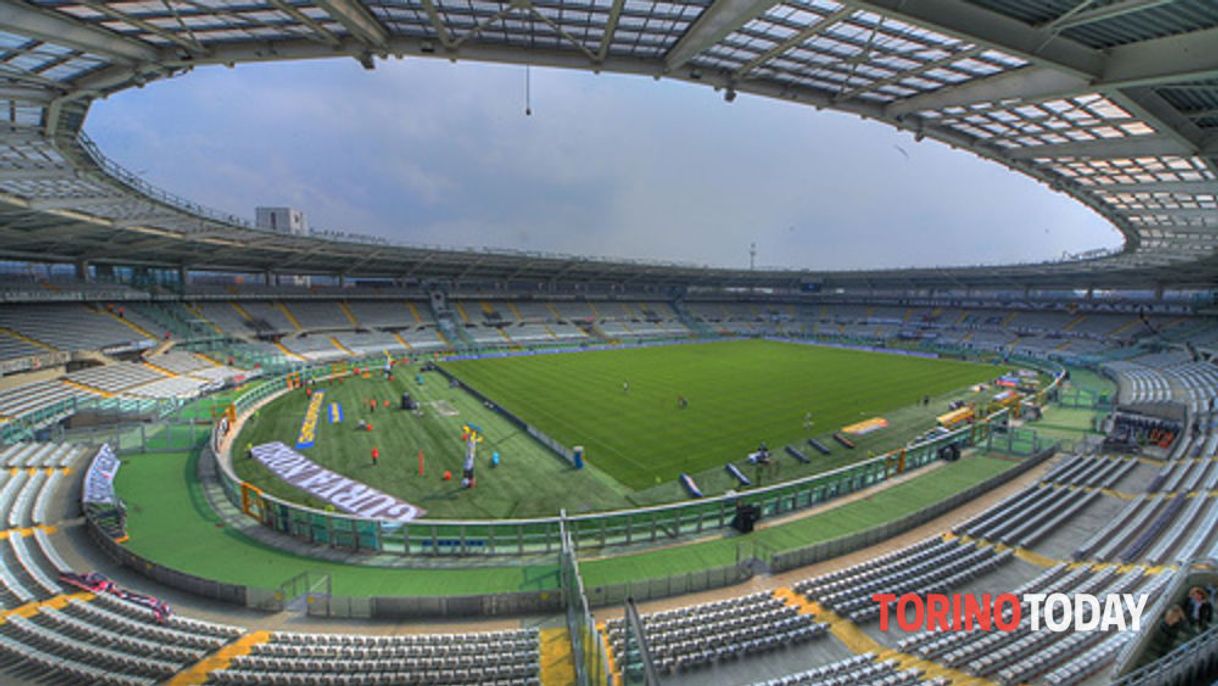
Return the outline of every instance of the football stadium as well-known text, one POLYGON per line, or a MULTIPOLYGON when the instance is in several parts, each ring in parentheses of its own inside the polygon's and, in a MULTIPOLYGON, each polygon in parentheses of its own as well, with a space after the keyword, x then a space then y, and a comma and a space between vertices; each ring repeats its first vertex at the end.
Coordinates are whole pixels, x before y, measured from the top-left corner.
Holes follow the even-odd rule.
MULTIPOLYGON (((404 0, 0 0, 0 94, 8 121, 0 127, 0 577, 0 684, 527 685, 1178 685, 1218 683, 1218 8, 1214 0, 590 0, 404 0), (615 75, 718 96, 787 104, 810 122, 836 112, 975 161, 1070 202, 1121 234, 1120 248, 978 266, 837 268, 737 267, 663 261, 641 243, 625 258, 516 249, 437 247, 400 237, 309 230, 298 208, 259 207, 254 222, 162 189, 115 161, 85 133, 96 103, 199 79, 244 65, 341 61, 355 69, 413 60, 615 75)), ((947 265, 967 264, 965 246, 919 228, 947 265)), ((868 204, 886 204, 883 184, 868 190, 868 204)))

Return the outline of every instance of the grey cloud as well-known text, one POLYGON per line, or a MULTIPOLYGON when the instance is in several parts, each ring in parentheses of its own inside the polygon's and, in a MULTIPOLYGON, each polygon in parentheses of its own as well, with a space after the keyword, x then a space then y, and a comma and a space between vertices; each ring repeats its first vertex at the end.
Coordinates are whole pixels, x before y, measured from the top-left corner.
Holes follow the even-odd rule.
POLYGON ((291 204, 306 210, 313 226, 378 234, 416 243, 537 249, 621 257, 647 257, 726 265, 746 264, 748 243, 757 241, 763 265, 818 267, 900 266, 1031 260, 1120 242, 1105 221, 1071 200, 990 162, 853 117, 742 95, 730 106, 708 88, 648 79, 533 69, 533 117, 523 116, 523 68, 421 61, 388 62, 369 74, 349 60, 283 65, 245 65, 234 70, 201 69, 185 77, 116 96, 94 108, 88 129, 109 154, 164 188, 235 214, 250 216, 256 204, 291 204))

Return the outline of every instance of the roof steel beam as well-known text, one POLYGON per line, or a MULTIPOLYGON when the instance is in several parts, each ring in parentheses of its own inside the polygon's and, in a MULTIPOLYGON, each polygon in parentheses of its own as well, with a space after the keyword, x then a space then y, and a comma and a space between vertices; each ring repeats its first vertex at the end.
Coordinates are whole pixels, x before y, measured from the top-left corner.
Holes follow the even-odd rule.
MULTIPOLYGON (((1211 226, 1218 230, 1218 209, 1188 208, 1158 208, 1150 209, 1127 210, 1125 214, 1135 217, 1148 217, 1169 216, 1173 218, 1202 219, 1211 220, 1204 226, 1211 226)), ((1154 225, 1154 226, 1141 226, 1142 231, 1156 230, 1178 232, 1182 232, 1191 229, 1195 232, 1206 230, 1202 227, 1194 226, 1154 225)))
POLYGON ((1081 94, 1094 91, 1090 81, 1086 78, 1044 67, 1028 66, 1022 68, 968 81, 956 86, 950 86, 894 102, 886 108, 885 113, 890 116, 899 117, 909 113, 959 106, 966 107, 974 104, 1047 98, 1081 94))
POLYGON ((1120 46, 1112 49, 1099 72, 1090 77, 1066 72, 1054 66, 1034 66, 970 81, 893 103, 887 109, 888 115, 897 116, 912 112, 983 103, 1072 96, 1092 92, 1110 93, 1123 88, 1207 79, 1218 76, 1218 51, 1212 48, 1218 44, 1218 28, 1120 46))
POLYGON ((1193 81, 1218 77, 1218 27, 1119 46, 1111 49, 1098 80, 1101 87, 1122 87, 1193 81))
POLYGON ((1048 66, 1085 78, 1098 78, 1104 67, 1105 57, 1102 52, 1057 35, 1052 30, 1033 27, 1021 21, 986 9, 964 0, 919 0, 913 3, 902 0, 845 0, 850 5, 890 16, 1024 59, 1043 66, 1048 66))
POLYGON ((1006 159, 1021 160, 1040 158, 1056 158, 1069 157, 1095 159, 1129 158, 1166 155, 1179 156, 1190 156, 1194 154, 1209 154, 1218 153, 1218 145, 1211 143, 1199 149, 1193 149, 1178 141, 1175 137, 1166 135, 1144 135, 1140 136, 1129 136, 1119 139, 1101 139, 1055 144, 1036 145, 1010 149, 1005 155, 1006 159))
MULTIPOLYGON (((607 56, 612 43, 624 4, 626 0, 614 0, 604 30, 601 42, 598 48, 597 53, 598 61, 604 61, 607 56)), ((431 0, 425 0, 427 3, 431 0)))
POLYGON ((720 41, 725 37, 777 4, 779 0, 717 0, 704 11, 672 48, 665 57, 665 68, 670 71, 680 68, 697 55, 720 41))
POLYGON ((352 0, 315 0, 315 4, 323 9, 338 22, 355 38, 371 51, 385 51, 388 42, 389 35, 385 28, 381 25, 363 4, 352 0))
MULTIPOLYGON (((1129 14, 1146 10, 1176 1, 1174 0, 1124 0, 1109 5, 1086 11, 1080 11, 1076 12, 1072 10, 1059 18, 1048 23, 1045 27, 1059 32, 1078 27, 1112 19, 1129 14)), ((1078 8, 1084 7, 1087 3, 1082 3, 1078 8)))
POLYGON ((337 37, 318 22, 286 0, 269 0, 271 5, 308 27, 313 34, 321 41, 332 46, 338 46, 341 42, 337 37))
POLYGON ((734 77, 738 79, 744 77, 758 67, 815 37, 828 29, 838 22, 850 16, 856 10, 845 6, 840 9, 824 16, 801 31, 774 46, 769 50, 757 56, 736 70, 734 77))
POLYGON ((442 44, 446 47, 451 48, 454 42, 451 35, 439 14, 432 0, 421 0, 421 3, 436 33, 442 44))
POLYGON ((1089 190, 1097 192, 1124 193, 1179 193, 1192 195, 1197 194, 1218 194, 1218 181, 1197 181, 1195 182, 1150 182, 1121 184, 1095 185, 1085 187, 1089 190))
POLYGON ((39 10, 25 3, 12 0, 0 0, 0 29, 8 32, 26 36, 56 45, 64 46, 124 63, 151 62, 157 59, 158 51, 150 45, 100 27, 89 25, 58 12, 39 10))
POLYGON ((139 17, 130 15, 111 7, 110 3, 87 0, 80 0, 81 4, 92 10, 118 20, 142 31, 150 33, 175 44, 192 53, 205 53, 206 49, 191 36, 186 37, 160 27, 139 17))

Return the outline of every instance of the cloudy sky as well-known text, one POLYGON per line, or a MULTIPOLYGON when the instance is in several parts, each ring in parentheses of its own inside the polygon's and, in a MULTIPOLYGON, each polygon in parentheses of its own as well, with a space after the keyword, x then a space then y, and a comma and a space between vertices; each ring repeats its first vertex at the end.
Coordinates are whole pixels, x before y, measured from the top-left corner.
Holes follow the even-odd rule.
POLYGON ((305 210, 313 227, 367 233, 412 243, 523 249, 618 257, 641 257, 728 266, 747 266, 749 243, 758 243, 758 265, 821 268, 921 266, 1037 260, 1121 242, 1110 225, 1080 205, 996 164, 858 118, 745 95, 729 105, 709 88, 646 78, 539 69, 531 71, 532 116, 525 117, 524 68, 427 60, 381 63, 371 73, 346 60, 209 68, 96 103, 86 129, 111 157, 161 187, 211 207, 251 218, 256 205, 290 205, 305 210))

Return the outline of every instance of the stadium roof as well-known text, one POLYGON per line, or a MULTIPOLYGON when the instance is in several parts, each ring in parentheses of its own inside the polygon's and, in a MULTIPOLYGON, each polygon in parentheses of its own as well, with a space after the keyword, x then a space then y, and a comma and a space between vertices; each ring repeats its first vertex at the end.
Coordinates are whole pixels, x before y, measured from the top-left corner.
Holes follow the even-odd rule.
POLYGON ((814 280, 829 285, 914 286, 1210 286, 1218 282, 1218 6, 1213 0, 869 0, 457 0, 140 0, 124 1, 0 0, 0 94, 8 119, 0 128, 0 256, 221 268, 444 278, 466 277, 599 279, 679 284, 788 285, 814 280), (857 272, 741 271, 507 252, 471 252, 289 236, 260 231, 158 191, 106 160, 80 131, 92 100, 203 65, 348 56, 373 69, 377 60, 409 56, 532 64, 678 79, 720 88, 728 100, 749 93, 850 112, 976 153, 1068 193, 1112 222, 1126 236, 1125 250, 1113 257, 1039 265, 857 272))

